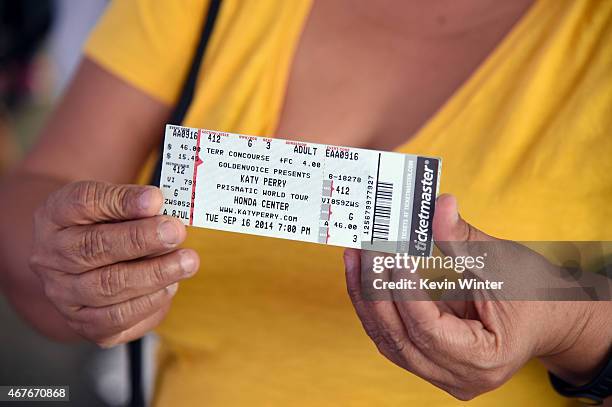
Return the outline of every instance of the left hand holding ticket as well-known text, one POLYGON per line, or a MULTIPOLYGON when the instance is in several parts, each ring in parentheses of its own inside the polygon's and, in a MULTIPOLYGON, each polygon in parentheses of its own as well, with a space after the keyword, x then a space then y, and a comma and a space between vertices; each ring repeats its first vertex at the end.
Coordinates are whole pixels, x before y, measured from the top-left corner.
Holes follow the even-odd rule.
MULTIPOLYGON (((395 364, 419 376, 460 399, 467 400, 498 387, 508 380, 520 367, 533 357, 547 358, 563 372, 562 365, 568 361, 574 371, 581 371, 581 362, 572 357, 572 347, 584 348, 587 340, 596 340, 597 335, 589 335, 586 325, 593 315, 593 302, 512 301, 486 300, 464 301, 431 301, 425 292, 417 292, 418 298, 408 301, 367 299, 362 286, 362 274, 370 273, 367 258, 372 252, 347 249, 345 253, 346 280, 350 298, 366 332, 382 354, 395 364)), ((498 241, 467 223, 458 215, 456 199, 449 195, 442 195, 438 200, 433 228, 435 240, 439 242, 498 241)), ((518 256, 522 262, 537 262, 542 260, 526 247, 508 241, 508 247, 513 253, 495 253, 496 258, 487 259, 498 267, 513 268, 506 255, 518 256)), ((591 366, 587 352, 581 352, 581 358, 586 370, 591 366)), ((441 250, 447 255, 454 256, 452 245, 441 245, 441 250)))

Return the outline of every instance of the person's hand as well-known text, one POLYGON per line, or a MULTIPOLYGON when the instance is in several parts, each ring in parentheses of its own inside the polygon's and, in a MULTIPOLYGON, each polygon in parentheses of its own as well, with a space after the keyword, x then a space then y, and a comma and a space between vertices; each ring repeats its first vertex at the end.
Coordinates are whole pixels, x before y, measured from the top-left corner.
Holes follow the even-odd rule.
POLYGON ((30 260, 31 269, 40 277, 46 295, 66 319, 68 325, 83 337, 103 347, 108 347, 140 337, 159 324, 167 312, 180 280, 194 275, 200 266, 196 251, 176 248, 187 237, 184 225, 176 219, 157 215, 162 203, 161 191, 154 187, 130 185, 117 185, 92 181, 72 183, 53 193, 35 214, 33 251, 30 260))
MULTIPOLYGON (((369 298, 365 295, 362 275, 371 273, 371 252, 348 249, 345 253, 346 278, 349 295, 366 332, 382 354, 395 364, 417 375, 462 400, 467 400, 501 385, 532 357, 541 357, 550 369, 570 380, 584 383, 594 374, 608 351, 612 338, 612 333, 609 328, 610 302, 507 301, 475 296, 474 301, 431 301, 425 292, 416 290, 413 300, 398 299, 394 291, 387 299, 369 298)), ((487 260, 498 268, 517 266, 512 271, 526 268, 531 270, 544 264, 543 258, 525 247, 512 242, 498 240, 478 230, 464 221, 458 214, 455 198, 444 194, 438 199, 433 227, 434 238, 442 250, 447 255, 456 256, 463 246, 451 242, 483 241, 496 242, 487 260)))

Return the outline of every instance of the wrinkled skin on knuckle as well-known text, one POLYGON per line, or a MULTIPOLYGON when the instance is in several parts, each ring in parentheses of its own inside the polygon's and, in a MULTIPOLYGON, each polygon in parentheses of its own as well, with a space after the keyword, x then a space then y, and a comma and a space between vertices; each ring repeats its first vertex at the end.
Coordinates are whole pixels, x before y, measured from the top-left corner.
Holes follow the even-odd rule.
POLYGON ((134 224, 129 226, 126 233, 122 235, 125 247, 130 247, 136 254, 145 252, 149 244, 149 239, 146 232, 142 226, 143 225, 134 224))
POLYGON ((104 268, 99 271, 98 291, 98 295, 103 298, 112 298, 117 296, 123 292, 128 288, 127 275, 125 268, 122 264, 114 264, 104 268))
POLYGON ((139 301, 135 301, 131 303, 131 312, 137 314, 142 314, 152 309, 159 309, 170 299, 166 296, 161 298, 157 297, 157 304, 154 299, 154 295, 149 294, 141 297, 139 301))
POLYGON ((81 235, 79 239, 74 242, 78 246, 71 249, 72 258, 77 264, 85 266, 93 264, 96 260, 105 258, 109 253, 111 246, 107 238, 100 229, 94 226, 85 230, 81 235), (74 256, 75 253, 79 253, 77 257, 74 256))
POLYGON ((127 308, 129 303, 127 303, 110 307, 106 312, 105 318, 108 324, 112 327, 120 328, 125 326, 130 312, 127 308))
POLYGON ((95 203, 97 214, 106 216, 112 218, 120 218, 124 208, 126 208, 129 204, 129 195, 126 188, 123 188, 117 185, 109 184, 99 184, 96 193, 96 203, 95 203), (102 205, 99 203, 105 203, 102 205))
POLYGON ((115 186, 109 190, 114 195, 109 198, 112 203, 113 212, 118 216, 126 209, 124 208, 129 208, 132 203, 132 195, 127 188, 123 188, 115 186))
POLYGON ((149 283, 153 286, 161 286, 168 282, 167 267, 160 259, 156 259, 156 261, 150 263, 150 267, 147 271, 147 275, 149 279, 149 283))
POLYGON ((67 198, 67 204, 79 212, 83 212, 87 213, 96 214, 98 210, 98 203, 103 193, 102 188, 102 183, 90 181, 80 181, 73 184, 70 192, 67 198))

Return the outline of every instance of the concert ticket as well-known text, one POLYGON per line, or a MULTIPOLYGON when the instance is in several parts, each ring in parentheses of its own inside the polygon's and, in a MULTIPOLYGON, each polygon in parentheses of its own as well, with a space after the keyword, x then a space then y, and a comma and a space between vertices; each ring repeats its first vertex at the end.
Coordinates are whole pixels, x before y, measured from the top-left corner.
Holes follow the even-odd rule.
POLYGON ((167 125, 166 130, 160 184, 165 199, 161 214, 174 216, 187 225, 271 237, 371 250, 429 256, 432 250, 432 224, 441 166, 440 159, 406 154, 261 137, 167 125))

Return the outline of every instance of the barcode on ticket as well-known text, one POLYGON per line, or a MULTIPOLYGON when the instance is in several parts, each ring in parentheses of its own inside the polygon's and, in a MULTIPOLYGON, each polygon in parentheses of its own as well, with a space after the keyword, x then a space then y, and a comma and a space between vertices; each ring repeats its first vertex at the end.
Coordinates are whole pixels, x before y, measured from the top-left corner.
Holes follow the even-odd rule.
POLYGON ((397 153, 251 136, 177 126, 167 124, 166 128, 160 185, 165 198, 161 213, 178 218, 187 225, 240 233, 387 252, 398 252, 428 257, 432 250, 432 224, 441 166, 440 159, 397 153))

